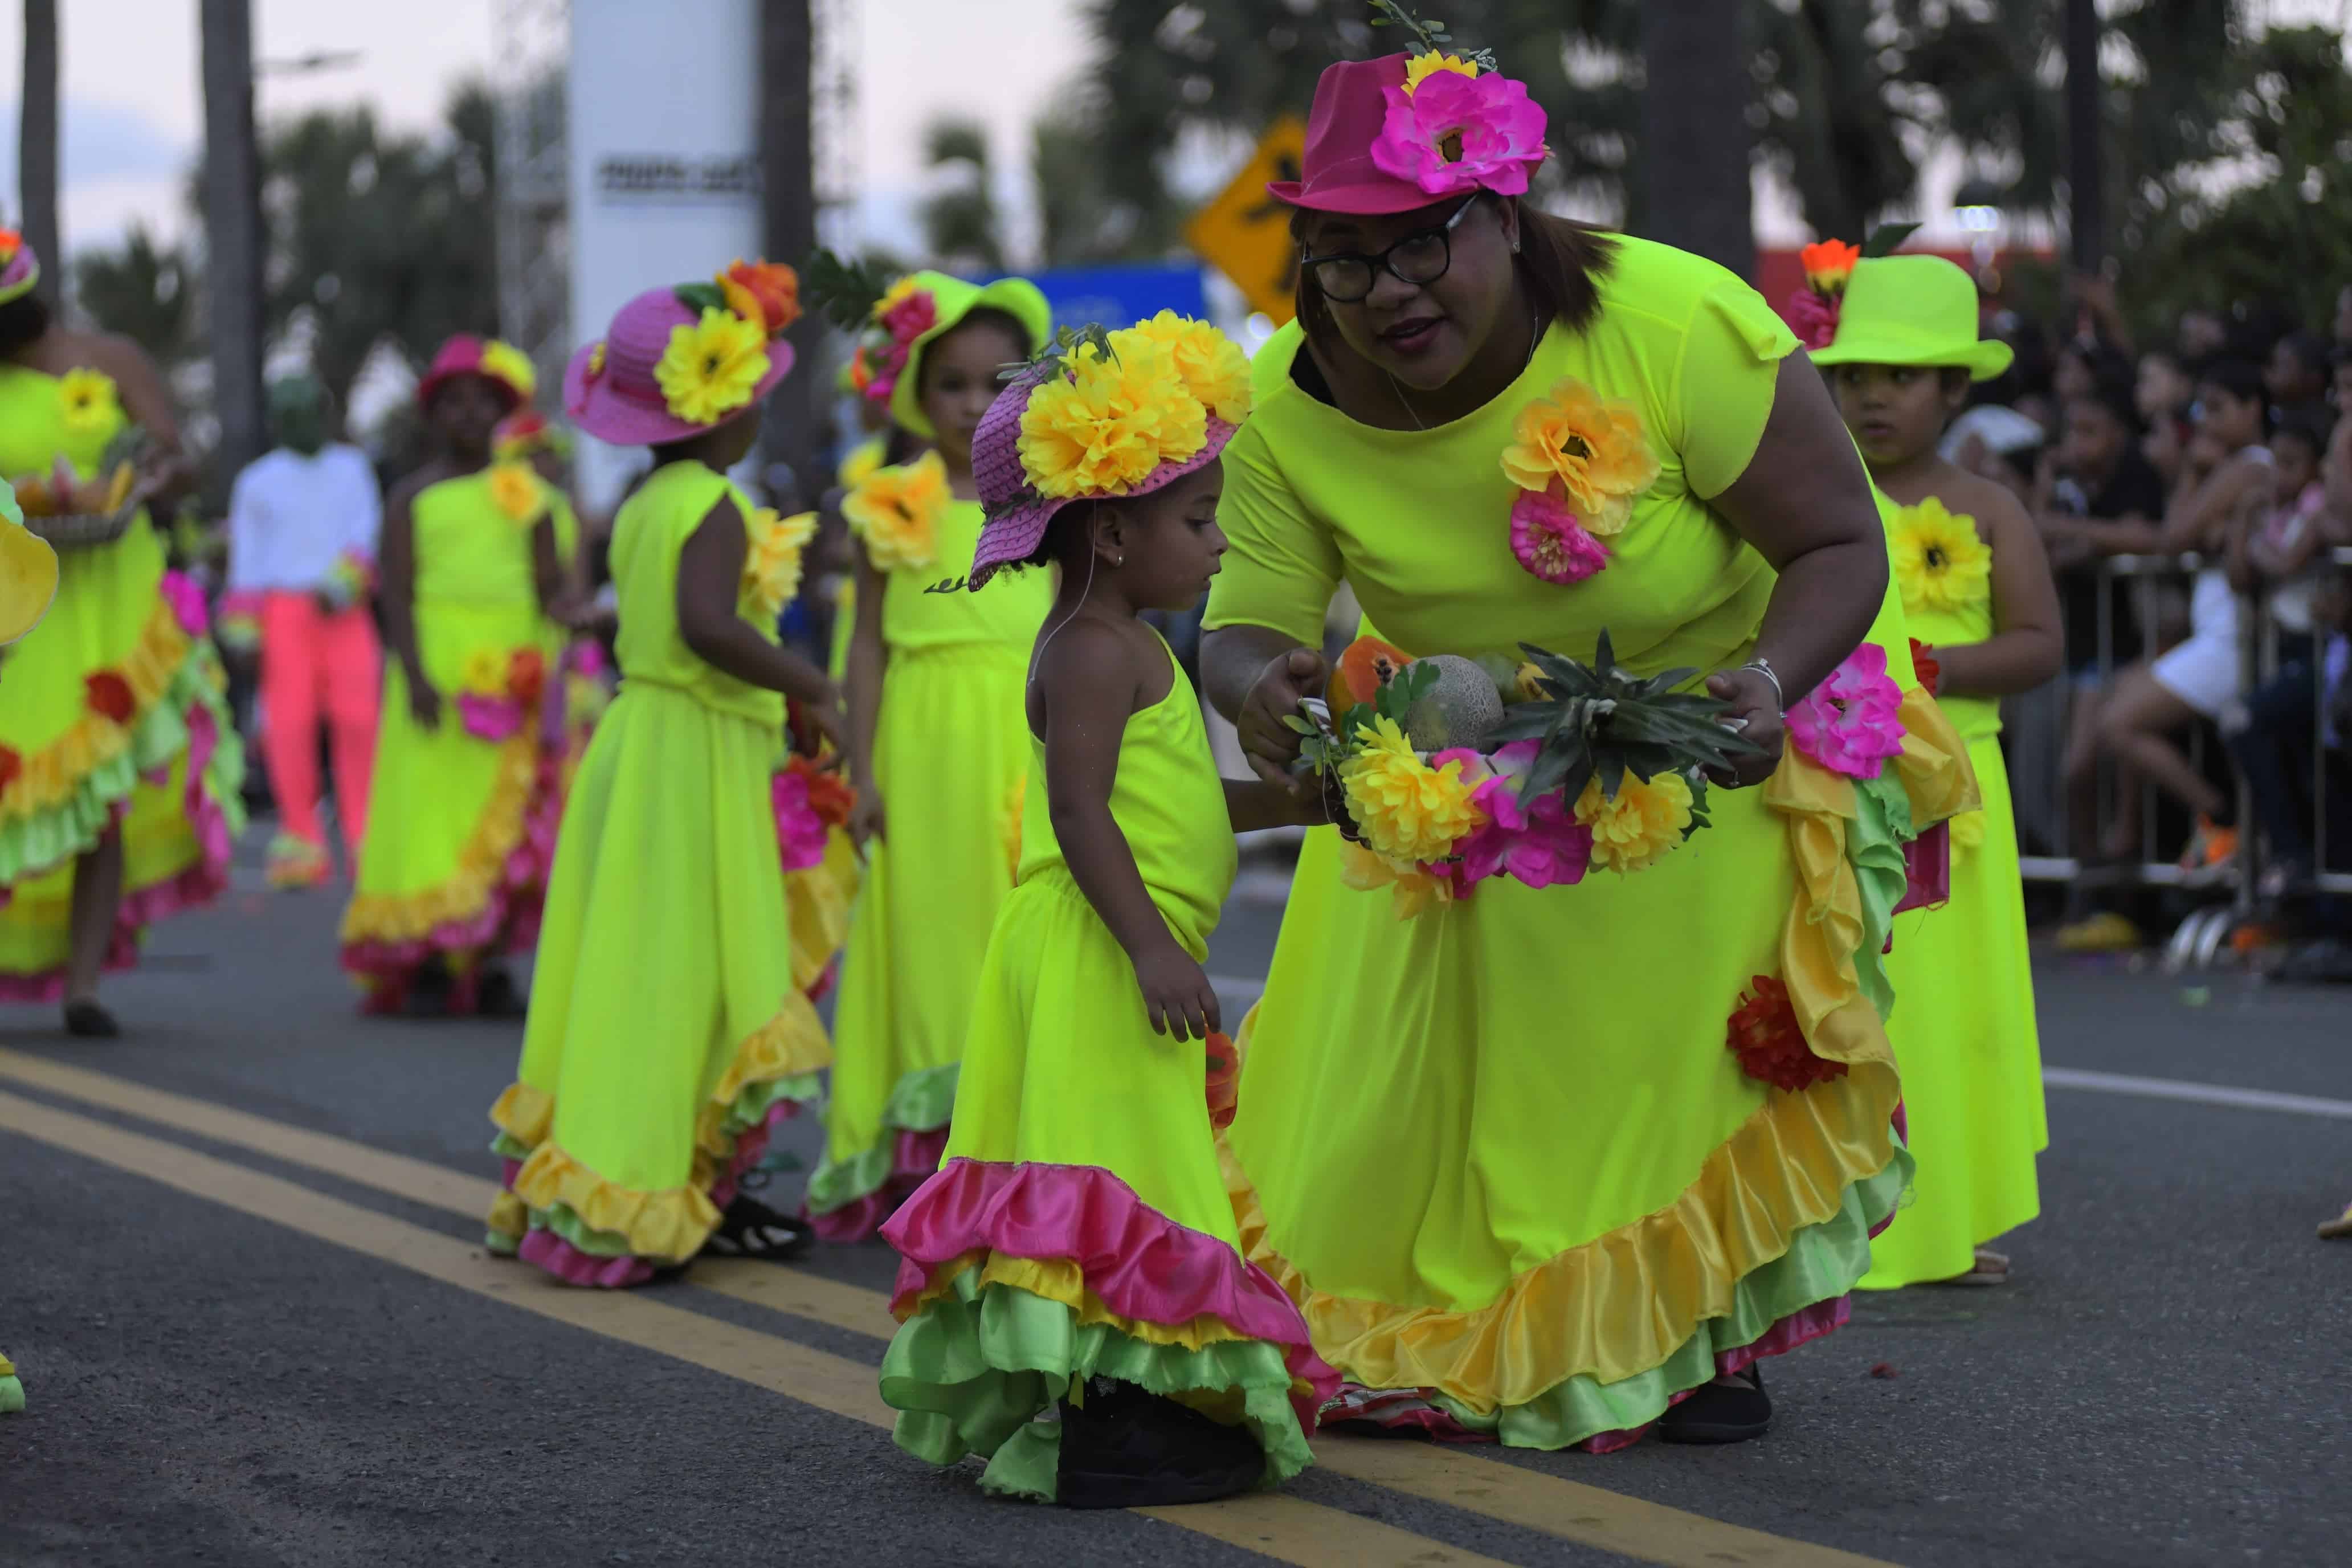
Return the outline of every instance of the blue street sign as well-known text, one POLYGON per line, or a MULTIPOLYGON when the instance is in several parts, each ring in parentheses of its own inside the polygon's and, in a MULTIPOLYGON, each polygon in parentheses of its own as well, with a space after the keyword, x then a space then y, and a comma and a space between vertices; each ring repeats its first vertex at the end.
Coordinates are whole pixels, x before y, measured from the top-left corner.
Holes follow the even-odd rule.
POLYGON ((1055 326, 1081 327, 1093 322, 1114 328, 1128 325, 1167 309, 1184 315, 1205 319, 1207 312, 1200 264, 1188 262, 1126 264, 1049 270, 1028 275, 1045 296, 1053 309, 1055 326))

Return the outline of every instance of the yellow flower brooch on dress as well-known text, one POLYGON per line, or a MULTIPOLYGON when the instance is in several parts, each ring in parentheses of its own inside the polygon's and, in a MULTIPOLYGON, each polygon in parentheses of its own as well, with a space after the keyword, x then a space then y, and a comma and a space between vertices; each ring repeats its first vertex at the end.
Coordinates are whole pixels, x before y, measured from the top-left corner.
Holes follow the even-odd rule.
POLYGON ((1623 531, 1631 518, 1633 501, 1655 482, 1662 467, 1649 447, 1638 412, 1624 400, 1605 398, 1585 383, 1570 375, 1556 382, 1548 394, 1523 405, 1514 423, 1514 438, 1501 455, 1502 468, 1519 489, 1509 516, 1512 553, 1525 570, 1546 582, 1578 583, 1606 568, 1610 552, 1600 540, 1623 531))
POLYGON ((120 420, 121 411, 116 383, 105 374, 85 367, 68 370, 59 380, 59 396, 64 426, 68 434, 78 436, 106 428, 120 420))
POLYGON ((1981 539, 1971 518, 1952 514, 1938 499, 1931 496, 1913 506, 1897 509, 1889 530, 1891 564, 1907 612, 1956 611, 1984 603, 1990 594, 1991 552, 1981 539))
POLYGON ((816 514, 809 511, 782 518, 773 508, 756 508, 746 523, 749 537, 740 590, 740 605, 747 616, 764 624, 773 622, 797 594, 802 578, 804 548, 816 531, 816 514))
POLYGON ((933 450, 907 464, 878 468, 856 485, 841 501, 842 516, 863 545, 874 568, 880 573, 929 568, 937 558, 939 526, 951 497, 943 459, 933 450))
POLYGON ((488 472, 488 493, 493 503, 501 515, 519 527, 530 527, 549 510, 546 490, 537 475, 523 462, 510 459, 493 463, 488 472))

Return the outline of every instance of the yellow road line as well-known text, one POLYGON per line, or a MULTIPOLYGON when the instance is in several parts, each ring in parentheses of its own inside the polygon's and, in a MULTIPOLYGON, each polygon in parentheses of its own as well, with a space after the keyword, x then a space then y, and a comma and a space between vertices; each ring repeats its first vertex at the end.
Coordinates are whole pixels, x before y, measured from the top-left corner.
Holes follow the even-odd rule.
MULTIPOLYGON (((1741 1527, 1455 1448, 1327 1436, 1315 1444, 1318 1464, 1337 1474, 1670 1568, 1893 1568, 1880 1561, 1741 1527)), ((0 1047, 0 1077, 189 1131, 473 1218, 484 1215, 497 1184, 441 1167, 105 1075, 0 1047)), ((887 1338, 895 1326, 884 1295, 807 1272, 745 1260, 709 1260, 696 1266, 690 1282, 733 1299, 876 1338, 887 1338)))
MULTIPOLYGON (((0 1128, 509 1306, 715 1372, 838 1415, 887 1430, 894 1415, 879 1399, 871 1367, 636 1295, 563 1288, 529 1268, 490 1260, 464 1242, 165 1141, 147 1137, 0 1092, 0 1128)), ((1277 1494, 1259 1494, 1224 1503, 1174 1510, 1136 1510, 1161 1521, 1304 1568, 1509 1568, 1498 1561, 1339 1510, 1277 1494)))

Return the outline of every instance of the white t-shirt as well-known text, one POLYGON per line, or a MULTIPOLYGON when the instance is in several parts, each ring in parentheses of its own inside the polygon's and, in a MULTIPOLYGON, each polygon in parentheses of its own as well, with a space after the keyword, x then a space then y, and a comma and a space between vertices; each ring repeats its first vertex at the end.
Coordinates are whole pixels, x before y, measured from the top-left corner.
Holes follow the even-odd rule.
POLYGON ((229 519, 230 554, 226 588, 233 593, 269 591, 310 592, 324 586, 338 558, 347 551, 369 561, 374 560, 381 523, 381 499, 373 469, 358 447, 337 442, 307 458, 282 447, 254 461, 238 476, 232 491, 229 519))

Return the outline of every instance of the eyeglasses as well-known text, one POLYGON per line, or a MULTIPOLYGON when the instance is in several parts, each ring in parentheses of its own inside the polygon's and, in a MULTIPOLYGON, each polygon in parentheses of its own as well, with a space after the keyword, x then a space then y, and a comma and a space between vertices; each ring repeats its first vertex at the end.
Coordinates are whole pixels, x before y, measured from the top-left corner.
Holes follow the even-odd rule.
POLYGON ((1404 237, 1379 253, 1342 253, 1301 258, 1302 269, 1311 271, 1325 299, 1337 302, 1359 302, 1368 298, 1381 269, 1414 287, 1433 283, 1447 273, 1451 262, 1450 236, 1485 192, 1472 194, 1443 224, 1404 237))

